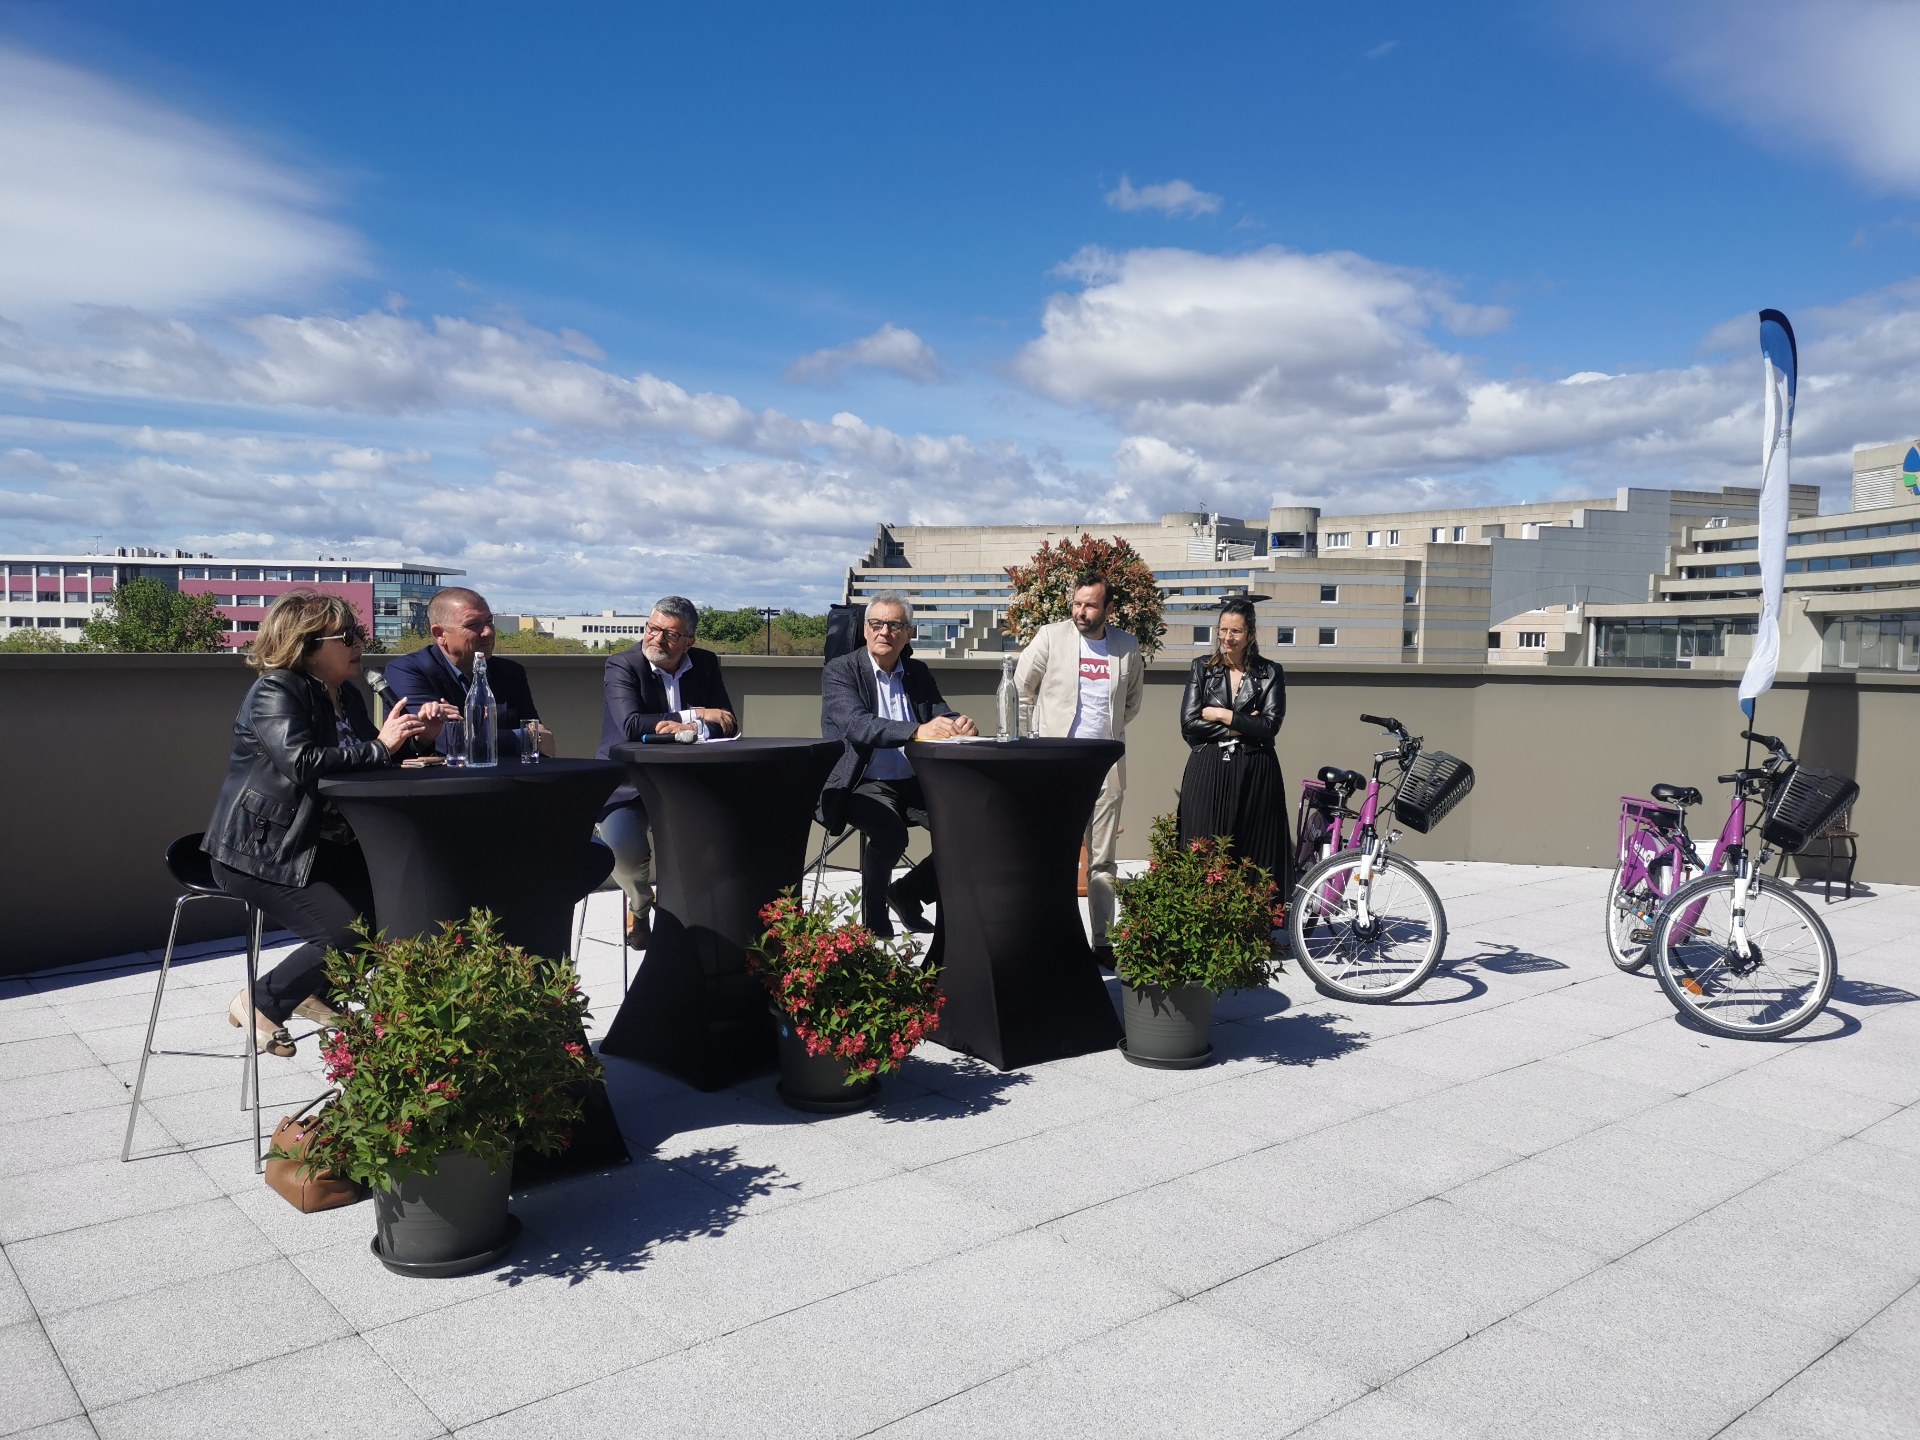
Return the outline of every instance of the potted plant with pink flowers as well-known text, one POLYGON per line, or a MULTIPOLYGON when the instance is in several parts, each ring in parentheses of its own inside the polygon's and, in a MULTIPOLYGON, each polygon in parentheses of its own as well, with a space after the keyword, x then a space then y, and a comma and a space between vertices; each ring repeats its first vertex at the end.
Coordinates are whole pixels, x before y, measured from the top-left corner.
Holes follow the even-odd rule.
POLYGON ((585 1041, 586 1001, 571 963, 540 958, 502 940, 492 914, 476 909, 465 920, 416 938, 368 940, 354 951, 329 956, 329 979, 342 999, 341 1015, 320 1052, 339 1095, 322 1111, 304 1156, 306 1167, 351 1179, 373 1189, 376 1208, 375 1252, 389 1269, 416 1275, 450 1275, 484 1267, 505 1253, 518 1229, 507 1207, 515 1151, 558 1152, 581 1117, 582 1097, 602 1068, 585 1041))
POLYGON ((1215 998, 1229 990, 1265 986, 1277 968, 1271 937, 1285 917, 1278 887, 1264 869, 1234 855, 1226 837, 1197 837, 1182 847, 1174 814, 1159 816, 1151 828, 1149 869, 1118 886, 1119 922, 1113 933, 1116 976, 1121 980, 1125 1054, 1131 1062, 1157 1068, 1193 1068, 1211 1063, 1210 1029, 1215 998))
POLYGON ((914 1048, 936 1028, 944 1001, 935 972, 916 966, 908 939, 882 939, 857 920, 857 899, 830 896, 808 909, 790 888, 760 911, 767 930, 749 956, 750 966, 768 990, 778 1029, 782 1097, 795 1108, 828 1114, 857 1110, 874 1102, 882 1076, 897 1071, 914 1048))

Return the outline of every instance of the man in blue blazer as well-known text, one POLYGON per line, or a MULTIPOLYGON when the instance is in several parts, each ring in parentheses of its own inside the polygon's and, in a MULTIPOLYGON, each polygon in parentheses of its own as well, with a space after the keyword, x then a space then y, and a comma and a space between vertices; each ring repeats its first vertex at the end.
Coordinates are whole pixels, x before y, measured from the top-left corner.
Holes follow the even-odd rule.
MULTIPOLYGON (((683 596, 667 596, 658 601, 650 614, 640 643, 612 656, 605 665, 605 709, 598 755, 607 759, 612 746, 652 735, 692 731, 702 739, 737 735, 738 725, 716 653, 693 646, 698 624, 698 609, 683 596)), ((598 836, 615 854, 613 877, 628 897, 628 945, 643 950, 650 941, 653 866, 647 814, 634 786, 625 783, 611 795, 598 825, 598 836)))
MULTIPOLYGON (((427 608, 432 643, 416 651, 389 660, 383 669, 385 677, 395 694, 415 701, 415 708, 429 699, 439 699, 464 710, 477 654, 488 655, 488 681, 495 700, 500 757, 518 758, 517 728, 540 720, 524 667, 507 657, 494 657, 496 637, 491 609, 480 593, 463 587, 447 587, 434 594, 427 608)), ((539 750, 546 755, 554 754, 552 732, 539 726, 539 750)), ((436 744, 443 753, 450 739, 444 727, 436 744)))
POLYGON ((906 849, 909 826, 928 827, 924 795, 902 748, 911 740, 934 740, 977 734, 972 719, 951 710, 926 664, 908 657, 913 619, 909 600, 900 592, 882 592, 868 601, 864 626, 865 647, 834 659, 822 669, 822 736, 843 741, 843 752, 822 793, 821 819, 832 834, 851 822, 865 837, 861 869, 864 923, 877 935, 892 936, 889 905, 910 932, 930 932, 923 905, 937 900, 937 880, 930 856, 913 867, 897 884, 891 882, 893 868, 906 849))

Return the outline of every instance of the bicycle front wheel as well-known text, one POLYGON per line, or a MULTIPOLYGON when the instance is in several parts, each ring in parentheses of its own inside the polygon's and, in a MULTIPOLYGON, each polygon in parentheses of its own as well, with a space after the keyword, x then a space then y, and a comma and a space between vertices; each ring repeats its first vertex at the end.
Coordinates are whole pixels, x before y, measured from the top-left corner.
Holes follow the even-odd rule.
POLYGON ((1836 976, 1835 946, 1824 924, 1805 901, 1757 875, 1750 881, 1744 924, 1747 954, 1742 955, 1733 933, 1736 876, 1715 873, 1685 884, 1668 900, 1655 925, 1651 949, 1661 985, 1681 1015, 1713 1033, 1734 1038, 1767 1038, 1788 1035, 1810 1022, 1828 1002, 1836 976))
POLYGON ((1360 879, 1361 850, 1338 852, 1309 871, 1294 892, 1288 921, 1293 955, 1320 990, 1342 998, 1369 1003, 1392 1001, 1415 990, 1436 968, 1444 951, 1447 932, 1445 914, 1434 888, 1408 861, 1388 854, 1379 860, 1369 881, 1360 879), (1364 899, 1366 919, 1360 918, 1364 899))
POLYGON ((1610 885, 1606 905, 1606 934, 1608 950, 1614 964, 1623 971, 1633 973, 1643 968, 1649 958, 1648 947, 1654 922, 1663 898, 1644 875, 1631 886, 1622 887, 1622 868, 1617 866, 1610 885))

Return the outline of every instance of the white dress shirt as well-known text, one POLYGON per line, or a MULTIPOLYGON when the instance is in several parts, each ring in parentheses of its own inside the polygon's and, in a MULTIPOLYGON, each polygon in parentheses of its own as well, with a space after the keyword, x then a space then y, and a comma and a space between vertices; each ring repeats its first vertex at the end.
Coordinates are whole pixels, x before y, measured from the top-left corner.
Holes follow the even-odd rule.
MULTIPOLYGON (((876 665, 872 665, 876 688, 875 712, 880 718, 898 721, 912 721, 914 717, 904 684, 904 662, 897 662, 892 671, 883 671, 876 665)), ((863 777, 872 780, 895 781, 912 776, 912 766, 901 747, 880 747, 873 751, 863 777)))
POLYGON ((665 692, 667 710, 683 722, 697 723, 699 739, 708 739, 710 734, 708 725, 699 719, 696 708, 681 705, 680 682, 693 666, 690 652, 673 671, 669 672, 648 659, 647 663, 662 684, 665 692))

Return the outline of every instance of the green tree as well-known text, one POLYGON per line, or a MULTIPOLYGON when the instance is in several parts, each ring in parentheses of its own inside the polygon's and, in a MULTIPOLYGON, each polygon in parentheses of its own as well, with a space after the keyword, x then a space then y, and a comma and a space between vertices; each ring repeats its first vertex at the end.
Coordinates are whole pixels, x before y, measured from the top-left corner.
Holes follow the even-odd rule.
POLYGON ((1165 635, 1164 598, 1149 566, 1123 538, 1101 540, 1084 533, 1078 541, 1045 542, 1028 565, 1007 567, 1014 593, 1004 628, 1025 646, 1041 626, 1069 618, 1074 580, 1080 573, 1097 572, 1107 576, 1115 604, 1112 624, 1134 636, 1147 658, 1157 652, 1165 635))
POLYGON ((49 629, 21 627, 12 629, 0 637, 0 653, 62 653, 72 648, 61 637, 60 632, 49 629))
POLYGON ((749 642, 763 642, 765 623, 757 608, 748 607, 726 610, 703 606, 700 611, 698 631, 699 643, 707 648, 728 653, 738 653, 749 648, 759 648, 749 642))
POLYGON ((100 615, 86 624, 82 633, 88 649, 124 653, 215 653, 223 650, 228 622, 210 595, 184 595, 151 578, 137 578, 115 589, 100 615))
POLYGON ((504 654, 591 654, 590 646, 582 639, 558 636, 543 632, 528 630, 499 631, 496 638, 496 652, 504 654))

